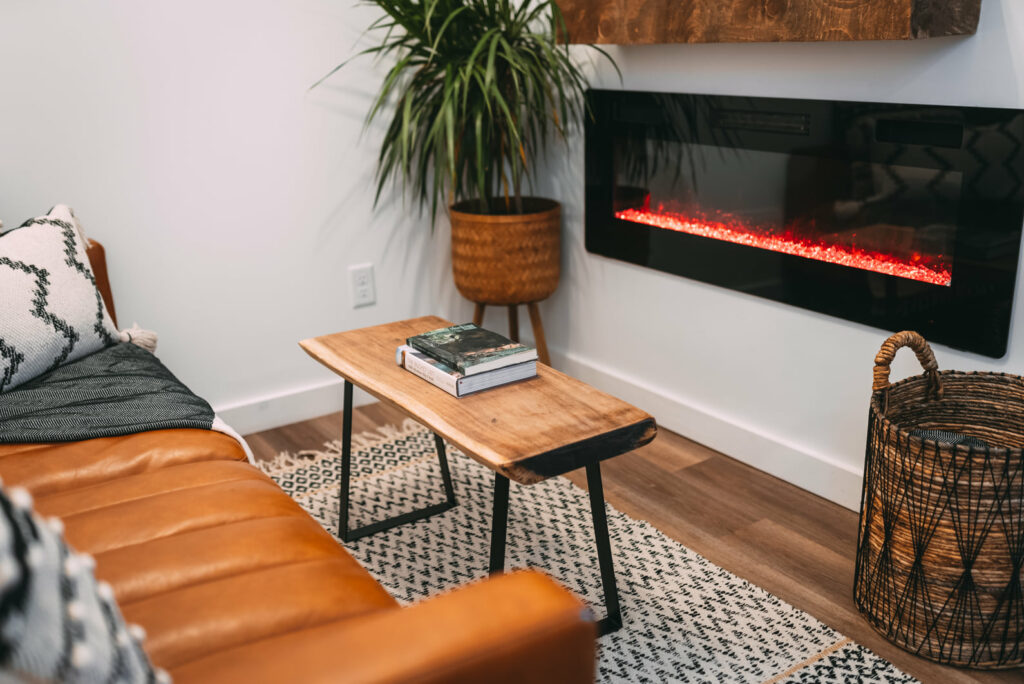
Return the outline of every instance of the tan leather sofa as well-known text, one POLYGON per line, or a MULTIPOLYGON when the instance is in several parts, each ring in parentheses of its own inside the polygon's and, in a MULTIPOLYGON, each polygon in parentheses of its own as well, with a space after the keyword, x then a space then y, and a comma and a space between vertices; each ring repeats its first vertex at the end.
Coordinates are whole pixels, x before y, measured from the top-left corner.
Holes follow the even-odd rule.
POLYGON ((260 471, 248 464, 238 443, 221 433, 180 428, 60 444, 0 445, 0 475, 7 486, 22 485, 34 495, 39 513, 62 518, 70 545, 95 557, 97 576, 111 584, 127 620, 146 628, 146 649, 155 663, 181 682, 469 682, 586 682, 594 678, 596 628, 580 601, 543 574, 523 571, 491 578, 403 608, 312 518, 260 471))

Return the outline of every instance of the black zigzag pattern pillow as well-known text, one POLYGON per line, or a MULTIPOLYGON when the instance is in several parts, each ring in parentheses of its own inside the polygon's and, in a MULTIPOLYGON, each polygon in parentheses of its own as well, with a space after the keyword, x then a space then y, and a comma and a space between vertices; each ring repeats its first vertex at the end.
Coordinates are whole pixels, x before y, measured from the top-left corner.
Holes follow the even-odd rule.
POLYGON ((0 236, 0 332, 0 393, 68 362, 76 360, 119 340, 118 333, 104 305, 88 260, 84 238, 72 211, 64 205, 57 205, 45 216, 29 220, 20 227, 0 236))
POLYGON ((139 628, 126 624, 115 601, 110 586, 94 579, 92 557, 75 553, 63 540, 60 519, 44 520, 33 512, 32 497, 21 488, 0 489, 0 682, 64 682, 153 683, 170 682, 166 673, 153 667, 140 644, 143 634, 139 628))

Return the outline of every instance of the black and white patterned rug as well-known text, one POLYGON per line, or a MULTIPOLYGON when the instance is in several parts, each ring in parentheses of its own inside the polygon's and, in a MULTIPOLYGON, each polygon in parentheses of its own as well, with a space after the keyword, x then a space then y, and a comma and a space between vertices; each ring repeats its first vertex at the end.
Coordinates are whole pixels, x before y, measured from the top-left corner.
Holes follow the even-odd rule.
MULTIPOLYGON (((600 639, 599 679, 604 682, 916 682, 882 658, 760 588, 712 564, 643 521, 630 518, 609 506, 609 526, 625 627, 600 639)), ((401 602, 411 602, 486 576, 494 473, 449 446, 448 454, 458 505, 445 513, 346 544, 350 552, 401 602)), ((587 493, 560 476, 534 486, 511 485, 506 568, 539 567, 570 587, 603 614, 603 601, 587 493)), ((353 527, 445 500, 432 434, 410 420, 405 425, 355 437, 350 523, 353 527)), ((259 465, 332 534, 337 531, 340 442, 315 450, 283 455, 259 465)))

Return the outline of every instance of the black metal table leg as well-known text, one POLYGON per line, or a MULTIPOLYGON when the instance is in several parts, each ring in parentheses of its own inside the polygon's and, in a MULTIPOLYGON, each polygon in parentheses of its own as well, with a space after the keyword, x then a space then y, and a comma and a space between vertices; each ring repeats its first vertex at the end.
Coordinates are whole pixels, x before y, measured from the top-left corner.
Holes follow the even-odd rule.
POLYGON ((588 486, 602 584, 607 612, 607 616, 599 621, 599 630, 601 635, 617 631, 623 625, 616 583, 606 513, 606 506, 603 493, 603 486, 600 469, 600 463, 596 462, 586 466, 588 486))
POLYGON ((351 444, 353 400, 353 386, 347 379, 344 383, 343 402, 342 458, 340 484, 339 537, 345 541, 349 541, 348 532, 348 516, 351 463, 351 444))
POLYGON ((509 496, 509 479, 496 472, 495 479, 493 505, 492 528, 489 565, 489 573, 501 572, 504 568, 506 543, 509 496))
POLYGON ((450 509, 456 505, 456 499, 449 469, 444 441, 438 434, 434 434, 439 463, 446 497, 446 501, 353 529, 348 529, 348 513, 350 496, 353 387, 349 381, 344 382, 341 479, 340 486, 339 537, 345 541, 352 541, 407 523, 423 519, 450 509))
POLYGON ((446 494, 447 500, 454 505, 455 501, 455 496, 447 459, 445 441, 436 433, 434 433, 435 445, 441 469, 443 484, 446 494))
MULTIPOLYGON (((586 466, 588 486, 598 559, 607 615, 598 622, 599 634, 603 635, 616 631, 622 627, 622 618, 614 570, 600 468, 599 462, 586 466)), ((489 573, 495 573, 504 570, 509 499, 509 480, 496 472, 494 489, 492 529, 489 564, 489 573)))

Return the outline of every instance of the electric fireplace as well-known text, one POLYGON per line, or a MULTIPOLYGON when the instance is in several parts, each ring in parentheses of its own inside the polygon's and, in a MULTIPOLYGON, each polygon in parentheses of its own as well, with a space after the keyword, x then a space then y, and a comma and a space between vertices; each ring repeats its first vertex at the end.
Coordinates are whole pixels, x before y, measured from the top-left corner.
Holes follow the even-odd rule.
POLYGON ((932 341, 994 357, 1006 354, 1024 211, 1024 116, 1020 110, 593 90, 587 93, 593 116, 586 128, 586 247, 591 252, 889 330, 914 329, 932 341))

